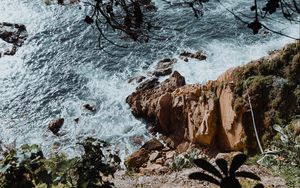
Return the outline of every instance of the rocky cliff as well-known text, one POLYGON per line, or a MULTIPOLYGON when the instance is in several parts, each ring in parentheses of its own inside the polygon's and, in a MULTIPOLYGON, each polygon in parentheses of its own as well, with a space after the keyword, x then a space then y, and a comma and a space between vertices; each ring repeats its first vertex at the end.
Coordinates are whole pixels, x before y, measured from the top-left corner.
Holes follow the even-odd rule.
POLYGON ((137 90, 129 96, 126 101, 130 106, 134 115, 137 117, 145 119, 153 125, 153 131, 162 133, 165 137, 166 143, 171 147, 176 148, 180 143, 187 142, 208 146, 215 145, 221 150, 226 151, 252 149, 257 149, 253 128, 252 117, 250 112, 249 97, 252 104, 256 126, 261 140, 264 144, 274 135, 271 126, 276 123, 284 124, 291 120, 294 115, 300 114, 300 46, 296 43, 287 45, 282 49, 271 53, 269 56, 251 62, 243 66, 234 68, 227 71, 216 80, 210 81, 204 85, 198 84, 194 84, 186 85, 184 77, 175 70, 168 80, 158 83, 157 79, 147 80, 141 83, 137 90))

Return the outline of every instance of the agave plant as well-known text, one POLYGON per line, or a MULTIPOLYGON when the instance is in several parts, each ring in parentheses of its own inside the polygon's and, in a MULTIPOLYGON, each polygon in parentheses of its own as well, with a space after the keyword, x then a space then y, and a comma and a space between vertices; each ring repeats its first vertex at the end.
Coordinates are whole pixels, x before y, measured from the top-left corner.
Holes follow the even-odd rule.
MULTIPOLYGON (((206 173, 200 172, 191 173, 189 176, 190 179, 193 179, 203 181, 207 181, 214 184, 218 185, 221 188, 240 188, 242 187, 240 183, 237 178, 240 177, 247 178, 260 181, 260 177, 251 172, 243 171, 237 171, 245 162, 247 158, 245 154, 239 154, 234 157, 230 166, 229 171, 228 169, 228 165, 226 160, 222 159, 217 159, 216 161, 216 165, 220 168, 221 172, 210 163, 204 159, 195 159, 194 162, 197 166, 201 168, 207 172, 213 175, 213 176, 210 175, 206 173), (217 177, 218 179, 214 178, 217 177)), ((255 184, 254 188, 261 188, 265 187, 260 183, 256 185, 255 184)))

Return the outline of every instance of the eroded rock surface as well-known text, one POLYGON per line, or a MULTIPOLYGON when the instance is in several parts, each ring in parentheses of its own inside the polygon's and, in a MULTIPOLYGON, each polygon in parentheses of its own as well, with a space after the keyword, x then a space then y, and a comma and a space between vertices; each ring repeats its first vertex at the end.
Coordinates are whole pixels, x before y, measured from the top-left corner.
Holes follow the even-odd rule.
POLYGON ((126 166, 129 170, 138 171, 140 167, 146 163, 149 159, 151 157, 151 153, 154 151, 162 150, 164 147, 164 146, 161 142, 154 138, 145 143, 141 148, 132 154, 125 160, 125 164, 126 166))
POLYGON ((247 65, 228 70, 215 81, 210 81, 204 85, 198 84, 185 85, 184 77, 175 71, 170 78, 158 84, 158 80, 152 81, 149 87, 144 86, 138 87, 136 92, 132 93, 126 100, 135 116, 144 118, 156 126, 154 130, 166 136, 165 141, 171 147, 175 148, 180 144, 186 142, 209 146, 216 144, 220 150, 226 151, 243 150, 247 148, 257 148, 253 129, 252 118, 248 98, 248 94, 251 99, 251 103, 253 107, 255 121, 262 142, 269 140, 273 133, 270 127, 277 122, 288 122, 294 116, 300 113, 300 76, 300 46, 296 44, 291 44, 286 46, 281 50, 261 59, 251 62, 247 65))

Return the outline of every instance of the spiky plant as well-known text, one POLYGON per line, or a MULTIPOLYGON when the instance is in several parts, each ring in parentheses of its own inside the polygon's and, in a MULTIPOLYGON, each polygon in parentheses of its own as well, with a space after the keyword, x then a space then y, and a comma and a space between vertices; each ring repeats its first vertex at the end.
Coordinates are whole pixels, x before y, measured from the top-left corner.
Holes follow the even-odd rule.
MULTIPOLYGON (((199 172, 191 173, 189 176, 190 179, 193 179, 203 181, 207 181, 211 183, 215 184, 221 187, 222 188, 241 188, 241 185, 237 178, 240 177, 247 178, 255 180, 260 181, 260 177, 251 172, 243 171, 237 171, 245 162, 247 158, 245 154, 239 154, 235 156, 234 157, 230 166, 229 171, 228 169, 228 165, 226 160, 222 159, 217 159, 216 162, 217 166, 220 168, 221 172, 210 163, 204 159, 195 159, 194 162, 198 167, 202 168, 202 169, 210 174, 199 172), (212 174, 213 176, 209 175, 212 174), (214 178, 217 177, 218 179, 214 178)), ((261 184, 258 184, 253 187, 256 188, 260 188, 265 187, 261 184)))

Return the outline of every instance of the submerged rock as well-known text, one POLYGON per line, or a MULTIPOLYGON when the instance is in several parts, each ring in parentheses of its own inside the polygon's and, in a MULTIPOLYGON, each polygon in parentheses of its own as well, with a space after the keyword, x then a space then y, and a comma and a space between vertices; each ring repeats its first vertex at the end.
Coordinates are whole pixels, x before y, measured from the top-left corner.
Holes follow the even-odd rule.
POLYGON ((59 118, 54 120, 53 120, 49 123, 48 128, 53 134, 58 135, 58 133, 64 122, 64 118, 59 118))

